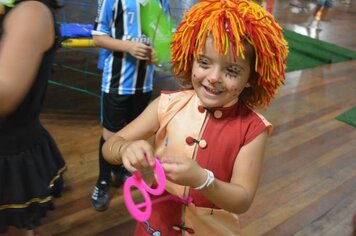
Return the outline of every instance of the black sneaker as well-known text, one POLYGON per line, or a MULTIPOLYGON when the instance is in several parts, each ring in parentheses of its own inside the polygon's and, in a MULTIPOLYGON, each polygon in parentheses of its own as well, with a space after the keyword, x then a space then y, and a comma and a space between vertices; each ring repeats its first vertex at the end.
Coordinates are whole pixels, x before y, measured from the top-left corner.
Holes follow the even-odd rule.
POLYGON ((116 187, 121 187, 123 185, 127 178, 128 178, 133 175, 128 171, 127 172, 126 168, 122 165, 117 168, 114 169, 112 173, 113 181, 113 185, 116 187))
POLYGON ((109 194, 110 190, 110 184, 105 181, 101 181, 100 183, 95 186, 92 194, 91 199, 92 204, 97 211, 105 211, 108 207, 110 198, 109 194))

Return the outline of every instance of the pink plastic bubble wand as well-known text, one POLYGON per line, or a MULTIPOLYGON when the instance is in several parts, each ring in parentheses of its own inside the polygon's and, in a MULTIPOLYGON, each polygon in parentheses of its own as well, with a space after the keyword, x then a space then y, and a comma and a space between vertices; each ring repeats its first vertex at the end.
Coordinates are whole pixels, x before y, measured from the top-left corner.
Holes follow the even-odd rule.
POLYGON ((140 222, 146 221, 150 217, 152 210, 152 204, 161 202, 169 200, 173 200, 179 202, 181 202, 186 205, 190 204, 193 200, 190 198, 182 198, 178 196, 169 195, 158 198, 152 201, 148 193, 157 196, 161 195, 164 192, 166 184, 166 177, 162 166, 156 157, 155 159, 154 170, 156 174, 156 178, 158 183, 156 188, 154 190, 146 184, 139 172, 134 173, 134 175, 130 177, 125 181, 123 190, 124 200, 127 208, 129 212, 133 218, 140 222), (144 198, 144 202, 136 205, 132 198, 131 190, 134 186, 136 188, 140 191, 144 198), (146 208, 143 210, 139 209, 146 208))
POLYGON ((154 189, 148 186, 143 179, 139 172, 134 173, 134 175, 130 177, 125 181, 123 191, 124 200, 127 208, 129 212, 137 221, 142 222, 146 221, 150 217, 152 210, 152 202, 150 197, 148 193, 156 196, 160 195, 164 192, 166 184, 166 177, 163 168, 159 162, 157 158, 155 158, 154 170, 156 174, 156 178, 158 183, 156 188, 154 189), (132 186, 136 188, 140 191, 143 196, 145 202, 144 203, 145 209, 141 211, 142 206, 136 205, 132 198, 131 191, 132 186))

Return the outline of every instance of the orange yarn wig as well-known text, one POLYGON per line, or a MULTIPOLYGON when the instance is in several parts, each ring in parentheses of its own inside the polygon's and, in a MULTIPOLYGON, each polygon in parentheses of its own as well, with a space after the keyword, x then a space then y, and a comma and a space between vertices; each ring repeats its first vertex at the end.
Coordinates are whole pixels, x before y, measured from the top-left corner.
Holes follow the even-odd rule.
POLYGON ((256 3, 246 0, 202 0, 187 11, 173 36, 171 47, 172 54, 171 59, 173 73, 177 75, 185 84, 191 84, 191 73, 194 57, 197 57, 199 52, 203 51, 207 36, 213 36, 215 50, 221 55, 226 55, 230 50, 235 57, 240 57, 245 59, 246 47, 246 43, 250 44, 254 50, 254 69, 256 76, 256 82, 247 95, 251 98, 246 99, 242 99, 249 107, 262 107, 267 106, 275 95, 279 86, 284 83, 285 75, 286 59, 288 52, 287 43, 282 34, 282 29, 270 13, 269 13, 256 3))

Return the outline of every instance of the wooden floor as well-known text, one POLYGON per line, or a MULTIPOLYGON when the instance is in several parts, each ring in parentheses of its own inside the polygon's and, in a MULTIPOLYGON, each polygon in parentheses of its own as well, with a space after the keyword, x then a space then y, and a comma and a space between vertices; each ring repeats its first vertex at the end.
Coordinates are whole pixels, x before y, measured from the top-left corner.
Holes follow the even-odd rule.
MULTIPOLYGON (((281 88, 277 98, 270 107, 262 112, 274 125, 274 132, 269 141, 266 153, 263 176, 254 203, 248 212, 240 216, 243 235, 269 235, 273 236, 300 235, 312 235, 345 236, 356 235, 353 231, 352 217, 356 212, 356 129, 348 124, 338 121, 335 117, 356 104, 356 60, 288 73, 285 86, 281 88)), ((79 236, 84 235, 131 235, 134 223, 124 207, 121 189, 112 189, 113 197, 109 209, 101 213, 95 211, 90 202, 90 196, 98 174, 98 145, 101 129, 99 122, 100 100, 96 97, 61 87, 51 85, 48 94, 43 114, 41 118, 44 124, 53 135, 68 165, 68 170, 64 176, 66 185, 63 197, 54 201, 57 207, 43 222, 40 232, 61 235, 79 236)), ((356 2, 352 0, 350 5, 345 5, 336 0, 334 6, 329 13, 329 20, 321 22, 321 30, 307 28, 316 1, 303 1, 305 9, 292 8, 286 1, 276 1, 276 15, 282 26, 356 51, 356 2)), ((57 62, 70 64, 69 59, 73 63, 90 65, 95 64, 95 57, 79 58, 76 53, 60 50, 58 54, 57 62)), ((57 78, 78 78, 82 76, 69 71, 60 66, 56 66, 53 76, 57 78)), ((99 91, 100 78, 88 85, 99 91)), ((68 10, 68 5, 62 11, 68 10)))

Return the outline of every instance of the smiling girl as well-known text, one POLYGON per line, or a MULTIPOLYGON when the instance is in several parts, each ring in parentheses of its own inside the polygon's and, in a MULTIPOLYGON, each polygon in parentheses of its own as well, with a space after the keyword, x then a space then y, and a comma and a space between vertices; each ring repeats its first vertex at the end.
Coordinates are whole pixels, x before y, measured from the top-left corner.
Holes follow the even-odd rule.
POLYGON ((185 85, 190 85, 189 89, 171 92, 162 92, 139 117, 117 133, 104 144, 103 151, 105 158, 114 165, 123 163, 130 172, 142 171, 154 165, 154 155, 159 157, 168 180, 165 195, 192 199, 190 204, 172 200, 154 204, 151 216, 148 221, 137 225, 135 235, 149 235, 146 224, 165 235, 239 235, 239 224, 237 214, 247 212, 254 198, 261 173, 266 142, 271 132, 271 124, 260 114, 254 108, 267 106, 284 80, 286 58, 288 50, 281 29, 272 16, 255 3, 244 0, 203 0, 192 7, 184 16, 183 20, 173 36, 173 41, 171 45, 173 72, 185 85), (154 148, 146 139, 155 134, 154 148))

